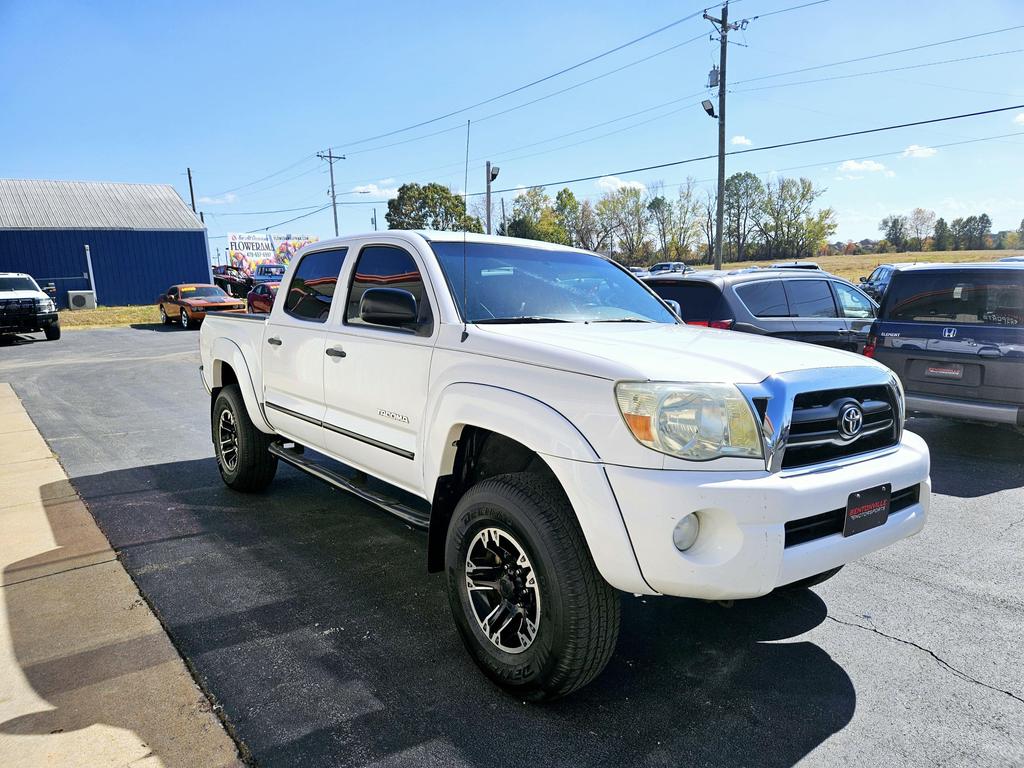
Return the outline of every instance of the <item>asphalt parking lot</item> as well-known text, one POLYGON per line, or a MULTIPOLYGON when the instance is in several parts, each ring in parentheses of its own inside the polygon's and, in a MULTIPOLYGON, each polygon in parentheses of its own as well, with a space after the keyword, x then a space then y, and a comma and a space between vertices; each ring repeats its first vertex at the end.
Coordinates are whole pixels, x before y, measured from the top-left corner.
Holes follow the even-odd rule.
POLYGON ((425 574, 425 536, 370 506, 284 466, 267 495, 239 496, 221 485, 208 434, 208 401, 198 376, 198 333, 151 327, 66 332, 60 341, 0 345, 0 379, 13 387, 248 758, 260 766, 729 765, 1024 765, 1024 566, 1024 438, 1004 430, 914 418, 908 427, 924 436, 933 451, 933 514, 923 534, 847 567, 838 577, 810 591, 725 606, 685 600, 626 598, 618 650, 602 677, 575 696, 544 706, 527 705, 498 692, 475 669, 455 633, 439 575, 425 574))

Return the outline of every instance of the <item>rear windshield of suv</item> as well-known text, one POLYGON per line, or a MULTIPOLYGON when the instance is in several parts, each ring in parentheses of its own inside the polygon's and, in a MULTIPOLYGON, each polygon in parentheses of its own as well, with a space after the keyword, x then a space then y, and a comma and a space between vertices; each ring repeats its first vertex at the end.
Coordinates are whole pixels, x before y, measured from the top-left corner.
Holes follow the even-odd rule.
POLYGON ((729 319, 729 314, 720 290, 716 286, 702 283, 673 280, 652 280, 647 283, 658 295, 667 300, 674 300, 680 304, 682 318, 687 322, 699 320, 707 321, 729 319))
POLYGON ((986 325, 1020 327, 1024 322, 1024 269, 980 269, 974 270, 926 271, 895 273, 886 296, 883 318, 891 321, 951 324, 986 325))

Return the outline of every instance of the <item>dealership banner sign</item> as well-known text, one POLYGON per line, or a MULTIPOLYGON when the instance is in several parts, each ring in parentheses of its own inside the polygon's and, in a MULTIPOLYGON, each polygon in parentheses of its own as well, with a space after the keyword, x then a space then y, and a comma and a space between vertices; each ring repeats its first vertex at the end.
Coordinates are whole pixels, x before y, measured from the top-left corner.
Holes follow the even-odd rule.
POLYGON ((261 263, 275 263, 288 264, 293 256, 303 245, 320 240, 317 236, 298 234, 237 233, 227 233, 227 251, 230 263, 250 273, 261 263))

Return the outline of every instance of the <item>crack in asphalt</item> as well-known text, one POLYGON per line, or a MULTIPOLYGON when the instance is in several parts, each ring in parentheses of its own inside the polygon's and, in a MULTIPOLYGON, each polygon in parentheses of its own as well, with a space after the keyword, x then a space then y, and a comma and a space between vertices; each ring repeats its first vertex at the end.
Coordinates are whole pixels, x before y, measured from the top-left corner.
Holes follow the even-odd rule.
POLYGON ((1024 705, 1024 698, 1012 692, 984 682, 973 677, 951 665, 931 650, 914 642, 885 633, 872 626, 866 626, 860 623, 841 620, 831 615, 827 615, 826 618, 841 625, 857 628, 871 632, 883 637, 915 648, 929 655, 943 667, 961 679, 1006 695, 1024 705))

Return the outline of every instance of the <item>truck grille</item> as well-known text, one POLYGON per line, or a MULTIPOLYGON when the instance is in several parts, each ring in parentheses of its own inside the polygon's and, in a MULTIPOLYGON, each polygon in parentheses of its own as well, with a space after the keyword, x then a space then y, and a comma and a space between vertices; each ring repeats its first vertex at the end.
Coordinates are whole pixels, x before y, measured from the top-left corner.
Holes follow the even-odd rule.
POLYGON ((5 318, 10 318, 36 315, 36 303, 35 299, 29 298, 27 299, 0 299, 0 317, 5 318))
MULTIPOLYGON (((813 516, 785 523, 785 547, 790 547, 842 532, 846 509, 840 508, 813 516)), ((892 492, 890 502, 890 516, 919 502, 920 494, 920 484, 892 492)))
POLYGON ((893 389, 884 385, 876 385, 800 393, 795 396, 790 429, 782 460, 782 469, 797 468, 865 453, 895 445, 899 441, 900 419, 893 389), (862 413, 862 423, 856 436, 848 437, 840 430, 843 411, 851 403, 857 403, 862 413))

